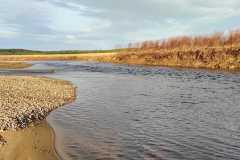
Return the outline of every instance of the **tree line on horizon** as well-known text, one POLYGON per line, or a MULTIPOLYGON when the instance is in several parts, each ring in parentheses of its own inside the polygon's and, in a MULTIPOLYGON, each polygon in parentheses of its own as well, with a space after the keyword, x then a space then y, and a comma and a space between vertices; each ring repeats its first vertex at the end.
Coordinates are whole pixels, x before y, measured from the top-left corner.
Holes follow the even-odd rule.
POLYGON ((226 46, 233 47, 237 46, 240 47, 240 28, 228 32, 227 34, 223 32, 217 32, 213 34, 209 35, 189 36, 181 36, 173 37, 161 40, 143 41, 144 42, 133 43, 129 43, 128 45, 128 49, 174 49, 204 47, 224 47, 226 46))

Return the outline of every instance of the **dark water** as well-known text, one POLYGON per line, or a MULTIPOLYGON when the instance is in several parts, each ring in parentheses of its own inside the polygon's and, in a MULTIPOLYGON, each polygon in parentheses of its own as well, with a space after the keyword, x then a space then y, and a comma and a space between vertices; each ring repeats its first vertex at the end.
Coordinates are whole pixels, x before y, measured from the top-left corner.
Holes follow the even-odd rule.
POLYGON ((44 68, 49 70, 54 69, 58 69, 53 73, 44 73, 45 76, 69 80, 73 82, 78 88, 78 99, 73 103, 57 110, 50 115, 48 120, 56 132, 56 149, 63 159, 76 160, 106 160, 111 159, 134 160, 221 160, 240 159, 240 73, 235 73, 217 72, 198 70, 181 70, 157 67, 132 67, 117 65, 92 63, 78 62, 37 62, 34 69, 44 68))

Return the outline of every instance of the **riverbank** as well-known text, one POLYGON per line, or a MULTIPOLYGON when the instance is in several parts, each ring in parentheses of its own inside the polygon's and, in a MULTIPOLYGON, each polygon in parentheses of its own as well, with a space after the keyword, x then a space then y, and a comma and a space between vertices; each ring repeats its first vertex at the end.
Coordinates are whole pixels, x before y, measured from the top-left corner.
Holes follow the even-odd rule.
POLYGON ((130 49, 127 52, 113 56, 111 61, 114 63, 129 64, 147 65, 158 66, 178 67, 193 68, 200 68, 220 70, 239 71, 240 69, 240 47, 233 48, 227 47, 219 48, 209 48, 175 49, 162 49, 158 50, 154 49, 143 49, 145 50, 137 49, 130 49))
MULTIPOLYGON (((43 77, 19 76, 0 76, 0 131, 15 130, 22 129, 35 122, 45 119, 48 114, 53 110, 68 103, 72 102, 75 98, 75 88, 70 82, 62 80, 51 79, 43 77)), ((1 144, 9 143, 3 138, 1 138, 1 144)))
POLYGON ((19 62, 9 61, 5 62, 7 61, 2 62, 4 61, 0 61, 0 69, 22 69, 27 68, 32 66, 32 64, 24 62, 19 62))
POLYGON ((130 49, 119 52, 109 53, 102 53, 80 54, 67 54, 45 55, 12 55, 0 56, 0 61, 8 61, 12 60, 17 61, 50 61, 54 60, 67 61, 69 60, 74 61, 95 61, 100 62, 121 64, 140 65, 163 66, 173 67, 200 68, 220 70, 239 71, 240 69, 240 47, 234 47, 236 48, 228 47, 212 47, 210 48, 197 48, 175 49, 130 49))
MULTIPOLYGON (((40 55, 0 55, 0 61, 65 61, 90 60, 96 60, 101 61, 102 59, 106 60, 109 57, 111 57, 119 53, 120 52, 112 52, 110 53, 90 53, 82 54, 84 53, 78 54, 58 54, 40 55)), ((110 62, 110 59, 109 60, 110 62)))
POLYGON ((4 139, 8 142, 4 147, 0 147, 0 160, 15 160, 13 159, 21 160, 32 159, 37 160, 41 160, 45 159, 50 160, 55 160, 59 159, 58 156, 55 151, 54 144, 54 134, 52 130, 48 125, 46 121, 44 121, 34 126, 21 130, 17 132, 11 131, 3 132, 2 135, 4 139))
POLYGON ((33 125, 45 119, 50 112, 58 107, 71 102, 75 99, 75 87, 70 82, 61 80, 51 79, 43 77, 19 76, 0 76, 0 156, 0 160, 5 160, 16 159, 20 160, 31 159, 37 160, 46 159, 53 160, 58 159, 54 147, 53 132, 46 122, 35 125, 33 125), (30 125, 34 126, 27 128, 30 125))

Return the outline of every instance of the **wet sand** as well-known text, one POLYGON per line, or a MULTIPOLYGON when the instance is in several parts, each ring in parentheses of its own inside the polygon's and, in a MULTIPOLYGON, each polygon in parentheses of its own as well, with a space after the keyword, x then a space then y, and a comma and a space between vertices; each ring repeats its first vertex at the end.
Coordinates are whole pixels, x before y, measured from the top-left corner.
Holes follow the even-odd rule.
POLYGON ((52 128, 48 125, 46 121, 44 121, 36 125, 16 132, 12 131, 8 131, 3 133, 1 133, 3 137, 8 143, 3 146, 0 146, 0 160, 55 160, 59 159, 58 155, 56 153, 54 146, 54 134, 52 128))

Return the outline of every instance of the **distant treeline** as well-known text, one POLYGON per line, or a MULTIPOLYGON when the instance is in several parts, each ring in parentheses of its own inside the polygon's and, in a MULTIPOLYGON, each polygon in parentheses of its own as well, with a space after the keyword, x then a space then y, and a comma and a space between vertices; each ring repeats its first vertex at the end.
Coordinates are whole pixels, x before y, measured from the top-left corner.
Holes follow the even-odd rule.
POLYGON ((218 32, 210 35, 192 36, 179 36, 161 40, 146 41, 137 43, 130 43, 128 47, 130 49, 180 49, 187 48, 206 47, 218 47, 233 46, 231 47, 237 46, 237 48, 240 44, 240 29, 236 29, 236 30, 229 31, 228 33, 218 32))
POLYGON ((76 54, 93 53, 107 53, 118 52, 123 50, 125 49, 120 49, 104 50, 71 50, 55 51, 39 51, 33 50, 17 49, 0 49, 0 55, 40 55, 57 54, 76 54))

